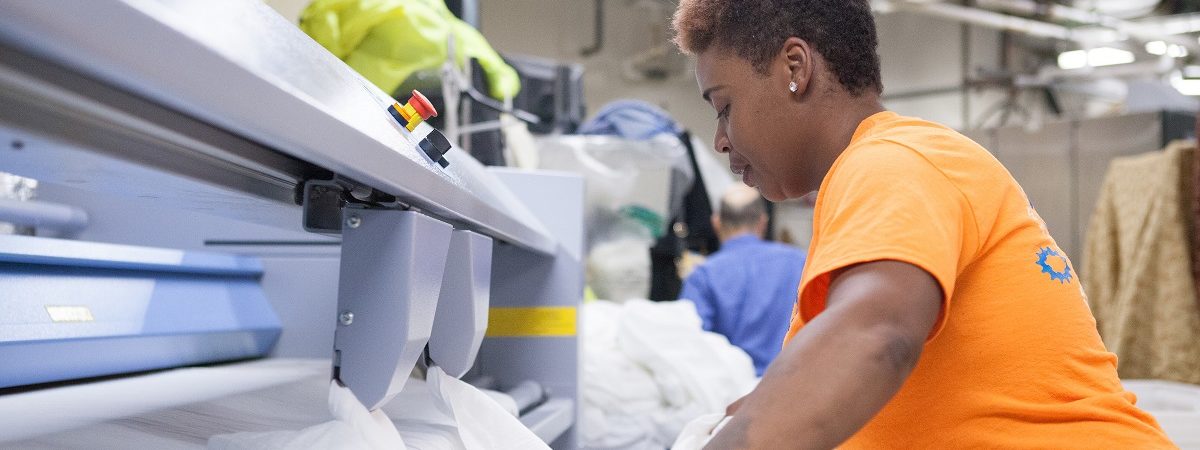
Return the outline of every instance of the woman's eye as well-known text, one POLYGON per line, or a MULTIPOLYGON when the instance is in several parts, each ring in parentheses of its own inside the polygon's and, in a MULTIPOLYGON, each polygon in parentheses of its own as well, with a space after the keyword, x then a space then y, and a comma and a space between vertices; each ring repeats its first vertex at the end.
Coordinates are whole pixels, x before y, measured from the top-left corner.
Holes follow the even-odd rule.
POLYGON ((720 119, 728 116, 728 114, 730 106, 726 105, 724 108, 719 111, 717 115, 717 119, 720 119))

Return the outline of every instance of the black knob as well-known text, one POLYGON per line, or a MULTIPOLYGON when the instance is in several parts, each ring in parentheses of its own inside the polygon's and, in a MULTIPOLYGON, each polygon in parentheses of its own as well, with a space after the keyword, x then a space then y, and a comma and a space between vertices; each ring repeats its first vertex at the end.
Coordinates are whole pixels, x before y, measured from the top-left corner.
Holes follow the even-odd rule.
POLYGON ((434 129, 425 138, 420 141, 419 146, 424 153, 432 160, 436 162, 444 168, 448 166, 448 161, 443 157, 452 147, 450 141, 438 130, 434 129))

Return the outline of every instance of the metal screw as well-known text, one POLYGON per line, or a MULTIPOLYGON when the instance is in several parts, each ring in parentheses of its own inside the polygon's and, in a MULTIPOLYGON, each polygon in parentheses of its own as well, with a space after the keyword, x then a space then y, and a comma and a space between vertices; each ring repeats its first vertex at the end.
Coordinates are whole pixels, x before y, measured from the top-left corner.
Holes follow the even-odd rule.
POLYGON ((364 186, 356 186, 350 190, 350 195, 354 198, 359 200, 366 201, 371 198, 371 195, 373 191, 372 188, 364 186))
POLYGON ((349 217, 348 217, 345 224, 351 228, 357 228, 361 225, 362 219, 358 216, 354 215, 349 217))
POLYGON ((16 151, 20 151, 24 148, 24 144, 23 141, 19 140, 13 140, 11 143, 11 148, 16 151))
POLYGON ((339 322, 344 326, 348 326, 352 324, 354 320, 354 315, 351 311, 347 311, 340 314, 339 318, 339 322))

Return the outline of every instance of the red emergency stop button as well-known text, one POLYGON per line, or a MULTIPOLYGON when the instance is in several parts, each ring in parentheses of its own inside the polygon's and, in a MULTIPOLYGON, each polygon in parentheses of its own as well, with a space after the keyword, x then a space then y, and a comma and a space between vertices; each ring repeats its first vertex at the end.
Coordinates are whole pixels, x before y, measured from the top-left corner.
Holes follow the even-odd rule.
POLYGON ((413 90, 408 105, 411 105, 415 111, 422 119, 426 120, 432 117, 438 116, 438 113, 431 103, 423 94, 416 90, 413 90))
POLYGON ((417 90, 413 90, 409 102, 401 106, 398 102, 391 105, 388 109, 390 114, 403 126, 408 130, 412 131, 423 121, 431 117, 435 117, 439 114, 426 97, 417 90))

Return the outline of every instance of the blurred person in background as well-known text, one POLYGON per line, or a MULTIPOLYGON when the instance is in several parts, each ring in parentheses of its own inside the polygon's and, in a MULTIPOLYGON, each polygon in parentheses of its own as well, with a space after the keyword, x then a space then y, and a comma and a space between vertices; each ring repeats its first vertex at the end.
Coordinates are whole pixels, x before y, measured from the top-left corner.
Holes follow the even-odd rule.
POLYGON ((721 198, 718 213, 713 216, 713 225, 721 242, 720 250, 710 256, 685 279, 679 299, 694 301, 705 330, 725 335, 732 344, 746 351, 754 362, 756 373, 759 377, 779 352, 788 327, 806 255, 795 247, 763 240, 768 221, 765 202, 754 188, 738 184, 728 189, 721 198))

